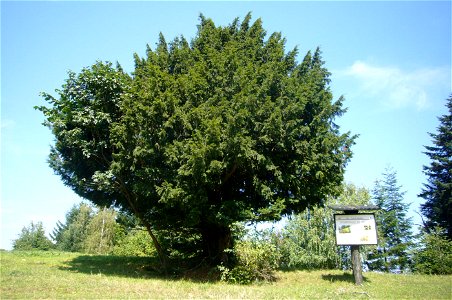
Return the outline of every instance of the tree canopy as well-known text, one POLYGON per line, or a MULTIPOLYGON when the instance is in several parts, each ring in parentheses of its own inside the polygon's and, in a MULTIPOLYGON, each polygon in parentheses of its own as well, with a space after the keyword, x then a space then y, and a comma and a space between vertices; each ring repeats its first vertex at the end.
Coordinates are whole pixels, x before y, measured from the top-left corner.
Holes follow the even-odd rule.
POLYGON ((277 220, 283 215, 302 211, 308 206, 322 202, 327 196, 338 194, 345 166, 351 157, 350 149, 355 139, 350 133, 341 133, 334 120, 344 113, 342 96, 335 102, 329 86, 330 74, 324 66, 320 49, 306 54, 301 62, 296 62, 297 50, 285 51, 285 40, 280 33, 266 34, 259 18, 252 25, 249 13, 241 23, 238 18, 226 27, 216 26, 213 21, 201 15, 197 35, 190 43, 183 37, 178 37, 168 44, 161 33, 155 50, 148 46, 144 59, 135 54, 135 70, 130 76, 118 66, 114 69, 110 63, 97 63, 79 74, 71 73, 56 97, 44 94, 51 107, 40 106, 56 139, 49 157, 50 165, 66 184, 81 196, 99 205, 114 205, 137 216, 145 224, 154 240, 152 230, 189 231, 201 237, 200 247, 206 256, 217 259, 231 243, 230 225, 237 221, 277 220))

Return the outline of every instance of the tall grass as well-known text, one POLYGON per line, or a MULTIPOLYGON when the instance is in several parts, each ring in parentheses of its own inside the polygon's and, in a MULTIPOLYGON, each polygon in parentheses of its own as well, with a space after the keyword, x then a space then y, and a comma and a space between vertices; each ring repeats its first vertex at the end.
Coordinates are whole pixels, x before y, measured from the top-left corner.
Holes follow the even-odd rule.
POLYGON ((404 275, 365 273, 365 281, 363 286, 354 286, 352 274, 339 271, 309 271, 277 272, 278 279, 274 282, 248 285, 236 285, 215 281, 202 280, 197 277, 182 277, 171 274, 163 275, 156 266, 159 266, 153 258, 140 257, 96 256, 59 252, 1 252, 1 262, 0 299, 42 298, 63 299, 75 298, 100 299, 212 299, 345 299, 452 299, 452 276, 404 275))

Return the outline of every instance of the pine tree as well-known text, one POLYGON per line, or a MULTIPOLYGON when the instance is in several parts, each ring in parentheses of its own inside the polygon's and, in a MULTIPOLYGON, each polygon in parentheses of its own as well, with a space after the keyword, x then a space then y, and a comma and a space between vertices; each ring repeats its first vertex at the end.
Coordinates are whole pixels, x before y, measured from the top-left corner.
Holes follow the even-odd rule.
POLYGON ((50 235, 50 237, 57 245, 61 243, 63 239, 63 234, 66 229, 67 229, 67 225, 62 223, 61 221, 57 221, 56 226, 50 235))
POLYGON ((376 214, 376 218, 379 234, 379 243, 378 248, 370 253, 368 262, 367 262, 369 269, 389 272, 392 271, 403 271, 409 268, 411 263, 410 258, 408 253, 412 243, 412 234, 411 230, 412 224, 412 220, 406 215, 410 204, 404 203, 404 198, 405 192, 402 192, 396 178, 397 174, 394 170, 387 168, 383 174, 383 180, 377 180, 373 190, 373 194, 374 204, 381 208, 376 214))
POLYGON ((421 210, 423 214, 427 219, 425 225, 428 232, 436 226, 439 226, 445 229, 447 237, 452 240, 452 156, 452 94, 447 101, 448 115, 439 116, 440 125, 437 129, 438 133, 434 134, 430 133, 430 135, 433 139, 434 146, 424 146, 428 151, 424 153, 432 160, 430 166, 424 166, 424 172, 428 177, 428 182, 419 196, 425 199, 425 203, 421 205, 421 210))

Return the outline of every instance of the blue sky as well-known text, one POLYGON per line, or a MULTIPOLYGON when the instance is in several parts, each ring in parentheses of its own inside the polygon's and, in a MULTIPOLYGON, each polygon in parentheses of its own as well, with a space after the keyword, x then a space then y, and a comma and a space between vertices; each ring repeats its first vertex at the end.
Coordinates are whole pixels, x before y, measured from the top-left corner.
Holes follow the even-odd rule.
POLYGON ((39 93, 43 91, 51 93, 62 85, 69 70, 77 72, 99 60, 118 62, 130 73, 133 69, 133 53, 144 55, 147 43, 153 48, 161 31, 169 41, 180 34, 191 40, 195 35, 200 12, 213 19, 217 25, 227 25, 236 17, 242 18, 251 10, 254 19, 261 17, 268 34, 278 31, 287 39, 286 48, 299 47, 299 62, 306 52, 320 46, 328 69, 332 72, 331 88, 336 99, 343 94, 348 112, 337 120, 343 130, 361 135, 353 149, 354 157, 347 168, 346 181, 371 188, 388 165, 397 170, 399 183, 406 192, 405 201, 412 203, 411 211, 416 224, 420 219, 414 212, 423 200, 416 197, 426 179, 422 172, 422 166, 430 163, 422 146, 431 144, 430 132, 435 132, 438 125, 437 117, 446 113, 445 104, 451 90, 451 1, 419 2, 415 1, 387 2, 350 1, 318 2, 293 1, 289 2, 10 2, 1 1, 1 8, 1 240, 0 248, 11 249, 11 242, 30 221, 42 221, 48 233, 71 207, 82 200, 65 186, 47 165, 46 160, 53 138, 48 129, 42 126, 43 116, 32 106, 45 104, 39 93))

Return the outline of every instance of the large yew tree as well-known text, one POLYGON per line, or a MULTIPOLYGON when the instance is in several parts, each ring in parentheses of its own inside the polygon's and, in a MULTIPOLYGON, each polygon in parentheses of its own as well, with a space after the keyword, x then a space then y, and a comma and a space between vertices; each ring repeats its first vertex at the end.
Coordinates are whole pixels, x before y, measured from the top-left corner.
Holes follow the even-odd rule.
POLYGON ((354 139, 349 133, 341 133, 334 120, 343 113, 342 98, 334 102, 329 86, 330 80, 319 50, 307 53, 301 62, 296 62, 297 50, 285 51, 285 39, 278 32, 267 36, 260 19, 251 24, 249 13, 241 23, 237 18, 227 27, 216 26, 213 21, 201 15, 196 37, 190 42, 181 36, 168 44, 162 34, 154 51, 148 45, 146 57, 135 56, 135 71, 129 75, 107 63, 98 63, 78 74, 71 73, 56 97, 44 94, 51 107, 40 107, 55 137, 49 160, 50 165, 66 184, 81 196, 97 204, 117 206, 137 216, 146 226, 163 258, 165 249, 161 249, 153 233, 157 230, 194 233, 201 237, 199 247, 204 255, 217 262, 224 259, 224 250, 232 245, 230 224, 240 221, 278 220, 283 215, 302 211, 309 205, 320 203, 328 196, 337 193, 343 178, 344 168, 351 156, 350 148, 354 139))

